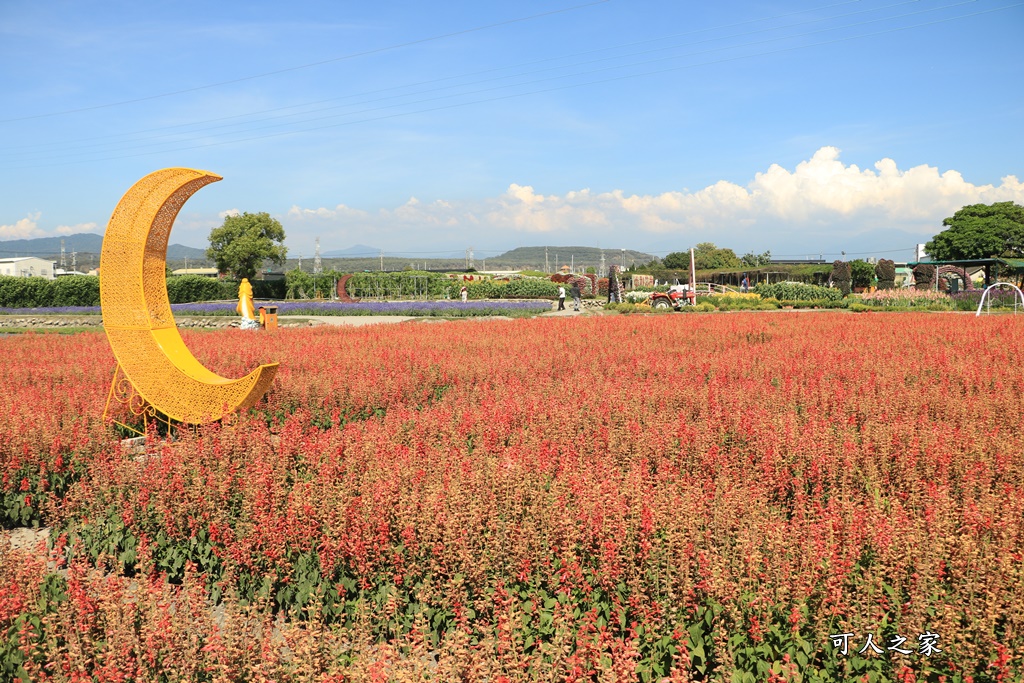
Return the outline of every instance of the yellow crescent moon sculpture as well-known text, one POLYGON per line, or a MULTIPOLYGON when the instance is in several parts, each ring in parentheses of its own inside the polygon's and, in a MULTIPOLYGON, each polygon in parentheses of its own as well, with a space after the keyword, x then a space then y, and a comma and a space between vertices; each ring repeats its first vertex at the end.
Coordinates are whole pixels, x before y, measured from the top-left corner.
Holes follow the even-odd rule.
POLYGON ((197 424, 220 419, 233 412, 253 406, 268 389, 277 371, 278 363, 262 365, 237 381, 221 377, 203 366, 186 347, 175 324, 167 292, 166 275, 166 255, 170 231, 178 212, 191 195, 207 184, 221 180, 220 176, 205 171, 183 168, 170 168, 157 171, 141 179, 126 192, 113 212, 102 243, 100 277, 100 294, 103 325, 118 364, 110 392, 137 414, 155 418, 154 409, 174 422, 197 424))

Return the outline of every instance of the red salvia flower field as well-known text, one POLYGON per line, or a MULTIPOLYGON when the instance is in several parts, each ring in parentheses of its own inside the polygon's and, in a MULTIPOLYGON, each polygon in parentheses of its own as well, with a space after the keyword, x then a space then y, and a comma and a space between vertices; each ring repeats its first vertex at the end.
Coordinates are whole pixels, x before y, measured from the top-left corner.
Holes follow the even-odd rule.
POLYGON ((114 362, 102 333, 0 337, 0 462, 3 527, 47 526, 51 545, 27 549, 0 542, 0 679, 36 681, 563 681, 1014 681, 1024 677, 1024 370, 1024 323, 1010 316, 981 318, 942 314, 735 314, 501 320, 247 332, 184 333, 200 361, 223 376, 240 376, 263 360, 283 361, 272 391, 255 409, 226 424, 179 432, 172 443, 153 434, 144 453, 128 447, 101 418, 114 362))

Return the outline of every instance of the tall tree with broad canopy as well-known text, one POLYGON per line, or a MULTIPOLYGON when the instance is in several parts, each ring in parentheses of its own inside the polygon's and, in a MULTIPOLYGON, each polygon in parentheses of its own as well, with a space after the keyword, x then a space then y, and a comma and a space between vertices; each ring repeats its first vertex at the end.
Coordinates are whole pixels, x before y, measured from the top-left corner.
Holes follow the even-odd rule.
MULTIPOLYGON (((724 248, 718 248, 713 242, 698 243, 694 248, 694 260, 696 270, 703 270, 733 269, 742 267, 743 263, 736 255, 732 249, 724 248)), ((688 269, 690 262, 689 251, 684 252, 674 252, 669 254, 663 259, 663 263, 666 268, 677 270, 688 269)))
POLYGON ((770 264, 771 260, 771 251, 769 250, 761 254, 755 254, 752 252, 748 252, 741 257, 742 264, 749 267, 757 267, 770 264))
POLYGON ((931 258, 940 261, 986 258, 1002 256, 1024 258, 1024 206, 1008 201, 989 205, 979 204, 964 206, 951 217, 944 219, 943 225, 947 227, 924 246, 931 258))
POLYGON ((207 257, 215 261, 219 271, 229 273, 236 279, 254 278, 266 260, 279 265, 284 264, 287 250, 283 244, 285 233, 282 224, 265 212, 253 214, 247 212, 240 215, 226 217, 222 226, 213 229, 209 235, 210 246, 207 250, 207 257))

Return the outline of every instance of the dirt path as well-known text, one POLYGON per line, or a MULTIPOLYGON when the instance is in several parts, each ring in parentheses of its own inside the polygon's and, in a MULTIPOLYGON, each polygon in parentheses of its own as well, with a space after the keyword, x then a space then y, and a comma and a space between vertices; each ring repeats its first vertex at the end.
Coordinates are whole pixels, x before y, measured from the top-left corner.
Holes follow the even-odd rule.
POLYGON ((378 316, 365 315, 345 316, 279 316, 279 323, 283 324, 289 322, 310 321, 317 325, 352 326, 360 326, 389 323, 398 323, 417 319, 417 317, 392 315, 378 316))

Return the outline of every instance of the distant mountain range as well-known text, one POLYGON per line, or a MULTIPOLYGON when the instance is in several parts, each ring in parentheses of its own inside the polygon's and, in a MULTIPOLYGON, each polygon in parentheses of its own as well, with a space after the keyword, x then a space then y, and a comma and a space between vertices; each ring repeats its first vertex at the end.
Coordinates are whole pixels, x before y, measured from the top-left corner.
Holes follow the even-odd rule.
MULTIPOLYGON (((321 258, 336 259, 352 259, 379 258, 382 251, 380 248, 359 244, 342 250, 333 250, 321 253, 321 258)), ((423 261, 422 254, 383 250, 385 258, 396 258, 406 260, 423 261)), ((448 261, 452 259, 464 259, 464 252, 456 250, 444 256, 435 257, 435 259, 448 261)), ((307 254, 303 258, 310 258, 307 254)))
MULTIPOLYGON (((49 237, 0 241, 0 258, 7 258, 19 256, 36 256, 44 258, 59 258, 61 250, 61 241, 64 241, 65 254, 69 259, 72 251, 82 255, 99 255, 101 251, 103 235, 91 233, 78 233, 64 237, 49 237)), ((174 244, 168 247, 167 257, 174 260, 189 259, 206 259, 205 250, 174 244)))
POLYGON ((381 249, 359 244, 346 249, 329 251, 321 254, 321 258, 364 258, 377 257, 380 253, 381 249))
MULTIPOLYGON (((480 270, 548 269, 553 272, 565 265, 600 268, 603 255, 605 266, 618 265, 646 264, 656 257, 640 251, 576 246, 541 247, 518 247, 497 256, 474 256, 474 266, 480 270)), ((379 269, 383 264, 385 269, 399 269, 413 265, 432 269, 465 268, 466 254, 456 251, 447 257, 423 259, 420 255, 385 251, 382 264, 380 248, 359 244, 348 248, 321 253, 321 259, 328 260, 322 267, 343 270, 379 269)), ((80 257, 95 256, 96 263, 101 250, 103 236, 91 233, 79 233, 62 237, 49 237, 0 241, 0 258, 26 256, 59 259, 62 238, 66 256, 69 260, 73 251, 80 257)), ((169 261, 202 261, 206 259, 205 250, 177 244, 168 246, 167 257, 169 261)), ((286 268, 297 267, 297 254, 292 251, 286 268)), ((304 266, 312 267, 312 254, 303 256, 304 266)), ((86 263, 85 258, 80 258, 79 263, 86 263)))
POLYGON ((618 265, 628 267, 634 263, 638 265, 650 263, 656 256, 639 251, 578 246, 545 247, 520 247, 494 257, 487 257, 487 261, 496 265, 521 266, 529 265, 535 268, 543 268, 547 262, 550 270, 557 270, 564 265, 574 266, 599 266, 603 257, 605 266, 618 265))
MULTIPOLYGON (((474 254, 472 266, 482 271, 529 270, 545 270, 555 272, 563 266, 600 269, 615 265, 643 265, 655 259, 653 255, 640 251, 577 246, 542 247, 520 247, 496 256, 482 256, 480 251, 474 254)), ((365 245, 358 245, 345 249, 321 253, 321 267, 326 271, 333 270, 349 272, 386 270, 423 269, 436 271, 465 269, 470 265, 465 251, 454 251, 446 255, 424 258, 422 254, 384 251, 383 258, 379 249, 365 245)), ((296 251, 291 251, 284 270, 288 271, 300 266, 296 251)), ((301 266, 304 271, 312 271, 313 259, 307 254, 303 254, 301 266)))

